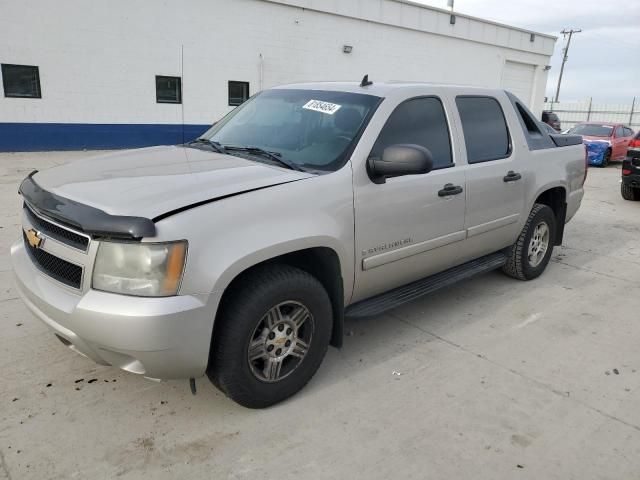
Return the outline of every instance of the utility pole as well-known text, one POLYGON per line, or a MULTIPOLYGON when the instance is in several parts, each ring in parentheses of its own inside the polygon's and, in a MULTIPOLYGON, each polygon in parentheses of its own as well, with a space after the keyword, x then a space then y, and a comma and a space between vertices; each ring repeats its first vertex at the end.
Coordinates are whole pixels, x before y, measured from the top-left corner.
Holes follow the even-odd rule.
POLYGON ((568 58, 568 53, 573 33, 579 33, 582 31, 581 29, 575 30, 572 29, 568 31, 563 29, 560 33, 562 33, 565 39, 568 34, 568 38, 566 46, 563 50, 563 58, 560 72, 557 87, 555 99, 556 104, 559 100, 559 93, 565 64, 568 58))

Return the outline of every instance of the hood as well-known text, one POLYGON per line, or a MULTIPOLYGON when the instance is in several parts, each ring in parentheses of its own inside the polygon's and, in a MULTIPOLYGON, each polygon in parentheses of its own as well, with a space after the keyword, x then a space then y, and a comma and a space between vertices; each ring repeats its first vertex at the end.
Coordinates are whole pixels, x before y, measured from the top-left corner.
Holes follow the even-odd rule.
POLYGON ((42 189, 61 197, 102 210, 108 214, 154 218, 171 211, 222 197, 311 177, 312 174, 285 169, 236 157, 198 149, 179 146, 163 146, 123 151, 77 161, 36 173, 33 178, 42 189))

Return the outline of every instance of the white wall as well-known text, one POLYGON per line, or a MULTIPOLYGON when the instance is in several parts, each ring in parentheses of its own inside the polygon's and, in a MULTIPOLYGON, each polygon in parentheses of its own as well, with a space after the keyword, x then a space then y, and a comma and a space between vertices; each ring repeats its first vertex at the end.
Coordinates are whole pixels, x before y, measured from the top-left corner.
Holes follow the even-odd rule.
POLYGON ((231 80, 250 81, 252 94, 260 89, 260 53, 263 57, 264 87, 300 81, 325 80, 359 80, 367 72, 373 81, 399 79, 499 87, 506 60, 534 64, 536 73, 532 103, 536 113, 541 110, 546 80, 545 66, 553 50, 554 37, 537 35, 534 42, 529 42, 530 33, 458 15, 456 25, 450 26, 448 13, 393 0, 301 0, 279 1, 257 0, 190 0, 186 1, 132 0, 89 1, 85 0, 0 0, 0 62, 39 66, 43 99, 0 98, 0 122, 117 123, 182 123, 182 106, 156 103, 154 75, 183 76, 184 121, 189 124, 209 124, 232 108, 227 106, 227 82, 231 80), (343 44, 353 45, 352 54, 341 53, 343 44))

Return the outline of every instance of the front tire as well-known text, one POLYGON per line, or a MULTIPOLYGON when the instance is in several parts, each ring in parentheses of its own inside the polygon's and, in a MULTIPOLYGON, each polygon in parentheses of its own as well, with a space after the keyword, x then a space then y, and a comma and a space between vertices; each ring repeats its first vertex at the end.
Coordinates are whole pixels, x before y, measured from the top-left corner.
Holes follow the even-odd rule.
POLYGON ((534 204, 527 220, 515 244, 509 249, 507 262, 502 268, 503 273, 520 280, 531 280, 541 275, 549 262, 553 249, 556 232, 556 220, 553 210, 545 204, 534 204))
POLYGON ((608 167, 609 164, 611 159, 612 151, 611 149, 607 149, 603 157, 603 160, 600 166, 600 168, 604 168, 608 167))
POLYGON ((623 183, 621 185, 621 194, 623 199, 631 201, 636 201, 640 200, 640 189, 632 187, 623 183))
POLYGON ((240 279, 231 292, 223 300, 216 323, 209 368, 207 373, 212 382, 234 401, 248 408, 264 408, 279 402, 293 395, 306 385, 318 369, 328 348, 332 327, 332 308, 327 292, 316 278, 302 270, 286 265, 268 265, 256 269, 240 279))

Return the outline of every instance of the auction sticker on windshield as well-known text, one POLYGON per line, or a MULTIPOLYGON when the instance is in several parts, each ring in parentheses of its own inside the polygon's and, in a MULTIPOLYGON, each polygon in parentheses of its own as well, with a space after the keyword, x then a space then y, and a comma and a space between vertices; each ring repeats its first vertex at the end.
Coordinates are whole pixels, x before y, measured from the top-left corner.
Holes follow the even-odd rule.
POLYGON ((311 100, 303 106, 304 109, 311 110, 327 114, 332 115, 340 109, 342 105, 335 104, 328 102, 317 100, 311 100))

